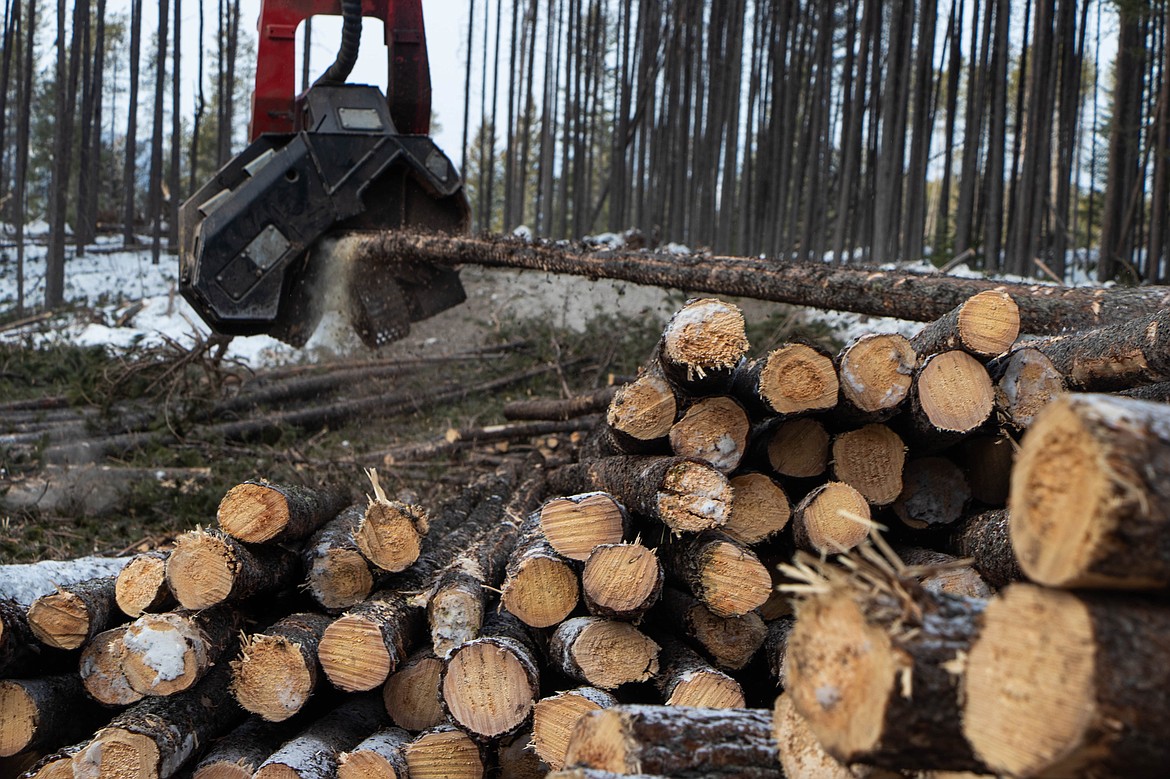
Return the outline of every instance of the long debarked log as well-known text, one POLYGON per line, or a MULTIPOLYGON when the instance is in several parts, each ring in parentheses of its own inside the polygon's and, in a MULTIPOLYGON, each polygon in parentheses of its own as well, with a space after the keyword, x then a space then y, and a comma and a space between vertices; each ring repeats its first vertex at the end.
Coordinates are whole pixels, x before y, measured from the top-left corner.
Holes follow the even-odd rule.
POLYGON ((982 629, 967 658, 964 690, 963 730, 977 754, 994 773, 1014 776, 1161 777, 1170 761, 1170 720, 1164 715, 1170 706, 1170 668, 1164 660, 1170 641, 1170 612, 1164 604, 1100 593, 1072 593, 1016 583, 987 605, 982 629))
POLYGON ((737 777, 741 779, 778 779, 782 776, 776 742, 772 738, 772 719, 770 711, 755 709, 705 709, 685 707, 621 705, 585 715, 578 724, 570 741, 566 757, 566 765, 605 769, 621 773, 657 773, 685 779, 692 777, 737 777))
POLYGON ((242 707, 268 721, 278 722, 287 719, 300 711, 316 688, 318 677, 317 650, 322 636, 331 619, 324 615, 309 613, 296 613, 283 618, 262 632, 248 636, 243 640, 239 656, 231 662, 233 675, 232 692, 242 707))
POLYGON ((732 295, 863 314, 926 321, 936 320, 984 289, 1009 292, 1020 308, 1020 332, 1037 334, 1089 327, 1157 311, 1170 305, 1170 290, 1158 286, 1129 289, 1078 288, 960 278, 934 273, 918 273, 778 260, 613 250, 591 251, 509 239, 475 238, 386 232, 368 240, 366 249, 371 255, 404 258, 441 264, 515 268, 619 280, 706 293, 732 295))
POLYGON ((175 774, 195 753, 198 747, 231 730, 243 717, 243 711, 233 704, 229 693, 230 669, 223 662, 193 688, 177 695, 146 698, 115 716, 107 726, 98 731, 85 750, 74 757, 74 776, 78 779, 164 779, 175 774))
POLYGON ((1051 586, 1096 587, 1145 589, 1170 587, 1170 405, 1106 395, 1072 395, 1059 397, 1042 412, 1026 436, 1012 475, 1010 534, 1021 568, 1031 580, 1051 586))
POLYGON ((608 692, 592 687, 580 687, 550 696, 536 702, 533 713, 533 742, 537 755, 554 770, 564 766, 567 748, 574 728, 578 721, 589 712, 616 706, 619 701, 608 692))
POLYGON ((29 628, 40 641, 53 648, 71 650, 77 649, 106 628, 117 610, 115 600, 115 576, 106 576, 60 587, 56 593, 40 597, 29 606, 28 617, 29 628))
POLYGON ((26 750, 47 747, 55 748, 61 744, 71 742, 89 732, 101 721, 101 710, 85 698, 80 678, 75 673, 29 679, 0 679, 0 757, 9 757, 26 750))

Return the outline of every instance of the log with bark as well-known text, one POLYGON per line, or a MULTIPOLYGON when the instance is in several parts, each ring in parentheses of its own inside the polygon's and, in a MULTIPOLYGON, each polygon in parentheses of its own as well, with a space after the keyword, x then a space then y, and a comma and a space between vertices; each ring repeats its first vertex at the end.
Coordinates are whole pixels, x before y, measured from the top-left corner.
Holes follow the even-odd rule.
POLYGON ((353 533, 354 542, 365 558, 380 570, 395 573, 403 571, 416 561, 421 551, 421 538, 428 533, 430 520, 425 510, 421 507, 389 499, 379 481, 376 470, 367 471, 374 493, 353 533))
POLYGON ((803 343, 789 343, 771 351, 762 358, 741 364, 737 369, 733 381, 733 392, 756 416, 776 416, 785 417, 830 410, 838 403, 839 385, 837 372, 831 357, 821 350, 803 343))
POLYGON ((446 716, 441 704, 440 680, 444 663, 428 647, 416 651, 389 676, 383 686, 383 702, 390 719, 399 727, 412 732, 419 732, 436 726, 443 722, 446 716))
POLYGON ((494 614, 485 622, 480 636, 457 647, 444 664, 440 685, 443 707, 456 725, 479 741, 487 741, 515 733, 527 723, 540 691, 539 654, 535 643, 526 626, 511 614, 503 610, 494 614))
POLYGON ((59 587, 57 592, 37 598, 30 606, 27 614, 29 628, 37 639, 50 647, 67 650, 77 649, 108 627, 117 609, 115 601, 115 576, 106 576, 59 587))
POLYGON ((196 764, 193 771, 192 779, 251 779, 261 764, 276 751, 287 738, 286 729, 252 716, 225 736, 218 740, 196 764))
POLYGON ((194 610, 206 609, 219 604, 238 601, 264 593, 268 594, 292 588, 301 577, 299 556, 295 550, 279 545, 248 546, 218 529, 195 529, 179 536, 166 565, 167 584, 183 608, 194 610))
POLYGON ((649 614, 652 622, 666 630, 677 630, 694 640, 715 663, 718 667, 730 670, 739 670, 745 667, 765 640, 766 628, 760 615, 752 612, 736 617, 723 617, 716 614, 690 594, 668 586, 664 588, 660 604, 649 614))
POLYGON ((566 398, 549 399, 545 398, 536 398, 510 401, 504 405, 502 412, 506 420, 534 420, 565 421, 579 417, 606 412, 621 386, 608 386, 566 398))
POLYGON ((27 605, 3 597, 0 601, 0 674, 7 676, 16 676, 43 664, 42 645, 34 637, 29 627, 27 616, 27 605))
POLYGON ((1005 434, 984 436, 974 436, 964 441, 957 449, 956 456, 967 478, 973 499, 990 507, 1005 507, 1010 487, 1010 479, 1017 445, 1014 439, 1005 434))
POLYGON ((485 760, 480 748, 467 734, 451 725, 440 725, 417 736, 404 750, 410 779, 482 779, 485 773, 485 760))
POLYGON ((532 745, 533 739, 531 730, 522 730, 514 736, 501 740, 496 750, 496 764, 498 779, 544 779, 550 772, 550 767, 539 758, 532 745))
POLYGON ((284 721, 302 709, 316 688, 319 674, 317 651, 322 635, 331 621, 328 616, 310 613, 294 613, 282 618, 262 632, 245 636, 241 643, 239 655, 231 661, 232 675, 232 693, 243 708, 270 722, 284 721))
POLYGON ((822 475, 828 466, 830 437, 822 423, 809 417, 800 417, 780 423, 764 431, 758 437, 764 449, 764 457, 772 470, 780 476, 802 479, 810 479, 822 475))
POLYGON ((988 290, 976 294, 918 332, 910 342, 921 359, 945 351, 959 349, 980 358, 995 357, 1007 351, 1016 340, 1020 330, 1020 307, 1006 291, 988 290))
POLYGON ((686 394, 709 394, 722 391, 730 385, 733 371, 746 354, 749 346, 742 313, 737 306, 714 298, 702 298, 689 301, 667 321, 655 354, 663 373, 670 382, 686 394))
POLYGON ((119 713, 104 727, 97 731, 85 749, 74 757, 74 776, 78 779, 165 779, 176 774, 195 754, 199 747, 228 732, 243 719, 243 711, 236 706, 229 693, 230 671, 226 663, 221 663, 198 684, 183 693, 164 697, 148 697, 119 713))
POLYGON ((724 617, 742 616, 761 606, 767 599, 771 590, 771 577, 757 556, 747 547, 719 531, 707 531, 670 539, 656 547, 667 579, 677 586, 685 588, 715 614, 724 617))
POLYGON ((691 401, 671 428, 668 436, 672 452, 676 455, 706 462, 721 472, 726 474, 736 469, 746 454, 750 429, 750 420, 742 405, 734 397, 723 395, 709 395, 691 401))
POLYGON ((678 457, 662 457, 616 456, 594 461, 574 463, 553 469, 549 474, 550 490, 563 494, 571 494, 600 489, 609 493, 630 510, 657 519, 675 532, 695 532, 725 524, 731 500, 731 489, 726 477, 716 469, 701 461, 678 457))
POLYGON ((989 585, 996 588, 1001 588, 1012 582, 1026 580, 1012 546, 1009 527, 1009 513, 1005 508, 983 512, 970 516, 952 530, 945 542, 948 551, 962 558, 970 558, 974 567, 989 585))
MULTIPOLYGON (((23 773, 19 774, 20 779, 74 779, 73 758, 84 749, 88 742, 83 741, 59 749, 44 756, 37 760, 23 773)), ((25 757, 35 758, 35 752, 25 757)), ((22 756, 18 756, 13 760, 20 760, 22 756)))
POLYGON ((884 424, 873 423, 855 430, 844 432, 834 436, 831 448, 834 478, 853 487, 873 506, 884 506, 893 502, 902 490, 906 448, 901 438, 892 430, 884 424))
POLYGON ((794 539, 798 548, 819 554, 824 553, 832 554, 849 550, 861 543, 868 536, 870 527, 870 507, 864 496, 852 487, 841 482, 827 482, 808 493, 794 509, 792 522, 794 539))
POLYGON ((611 691, 623 684, 648 680, 659 671, 659 646, 638 629, 628 623, 595 617, 576 617, 560 623, 552 634, 548 652, 551 666, 573 680, 611 691))
POLYGON ((962 663, 978 630, 985 601, 928 592, 890 554, 880 555, 867 544, 843 566, 818 562, 809 557, 784 571, 804 583, 811 595, 797 603, 797 618, 786 647, 786 688, 798 710, 829 754, 843 763, 861 762, 898 770, 979 770, 982 766, 961 731, 962 663))
POLYGON ((257 779, 328 779, 337 775, 340 754, 361 742, 383 724, 385 714, 376 696, 349 696, 345 701, 304 728, 300 733, 284 743, 260 765, 253 776, 257 779))
POLYGON ((965 661, 963 729, 976 754, 993 772, 1021 776, 1161 777, 1170 758, 1170 724, 1164 714, 1170 704, 1170 668, 1165 661, 1170 614, 1165 604, 1106 594, 1065 592, 1024 584, 1013 584, 987 606, 981 631, 965 661))
POLYGON ((231 650, 246 617, 244 613, 228 604, 197 612, 182 610, 157 614, 144 615, 131 624, 121 640, 125 651, 122 665, 127 681, 134 690, 149 696, 167 696, 189 689, 215 665, 227 665, 216 661, 231 650))
POLYGON ((594 687, 578 687, 536 701, 533 712, 533 745, 538 756, 553 769, 561 769, 565 764, 565 756, 573 730, 580 719, 588 713, 617 705, 619 700, 609 693, 594 687))
POLYGON ((80 677, 88 695, 103 705, 114 707, 123 707, 141 700, 144 696, 130 685, 123 667, 126 654, 124 638, 130 625, 122 625, 98 634, 82 650, 78 668, 80 677))
POLYGON ((656 448, 664 448, 666 438, 677 415, 678 403, 675 392, 658 367, 652 364, 632 382, 619 388, 606 410, 605 425, 596 432, 589 445, 601 455, 649 453, 656 448))
MULTIPOLYGON (((908 774, 862 765, 845 766, 826 752, 805 720, 796 709, 789 694, 783 693, 776 698, 773 710, 773 737, 778 746, 780 763, 786 779, 898 779, 908 774)), ((943 779, 932 771, 928 777, 922 774, 914 774, 921 779, 943 779)))
POLYGON ((507 444, 531 442, 539 437, 557 434, 575 434, 595 430, 601 419, 598 414, 561 421, 535 421, 448 429, 444 435, 438 438, 418 443, 404 444, 363 454, 360 460, 364 462, 375 461, 388 467, 449 457, 455 453, 486 444, 507 444))
POLYGON ((1029 346, 1025 345, 988 364, 989 375, 995 380, 995 403, 1000 416, 1015 430, 1024 430, 1031 426, 1037 414, 1055 398, 1067 390, 1065 379, 1050 359, 1040 351, 1029 346))
POLYGON ((910 546, 897 546, 893 549, 906 568, 905 575, 915 577, 924 589, 928 591, 985 600, 993 594, 991 588, 971 562, 937 550, 910 546))
POLYGON ((501 601, 504 608, 531 627, 546 628, 560 623, 576 608, 580 595, 578 576, 572 564, 552 547, 541 531, 541 514, 535 511, 522 525, 517 543, 506 566, 506 577, 502 586, 501 601))
POLYGON ((1033 581, 1051 586, 1149 589, 1170 587, 1170 405, 1106 395, 1074 394, 1057 399, 1040 415, 1026 437, 1012 475, 1010 532, 1012 545, 1024 573, 1033 581))
POLYGON ((787 526, 791 515, 791 505, 782 485, 765 473, 747 472, 732 477, 729 481, 733 497, 728 519, 722 530, 727 535, 745 545, 759 544, 774 538, 787 526))
POLYGON ((581 575, 581 587, 587 609, 595 616, 637 622, 660 598, 664 576, 656 551, 637 542, 597 545, 586 560, 581 575))
POLYGON ((947 457, 931 456, 912 459, 906 466, 903 473, 903 488, 892 505, 893 511, 904 524, 915 529, 950 525, 959 520, 972 496, 967 479, 959 467, 947 457))
POLYGON ((843 405, 841 412, 849 418, 858 420, 883 421, 896 413, 908 396, 919 361, 909 341, 899 334, 875 334, 862 335, 850 343, 838 355, 836 361, 843 405))
POLYGON ((782 776, 776 742, 772 738, 772 719, 770 711, 755 709, 710 709, 664 706, 621 705, 584 715, 574 731, 566 755, 566 765, 603 769, 623 774, 648 772, 686 779, 690 777, 739 777, 743 779, 778 779, 782 776))
POLYGON ((659 631, 650 633, 661 648, 659 659, 660 671, 653 680, 663 703, 669 706, 680 706, 710 708, 741 708, 745 706, 744 692, 739 682, 727 674, 717 669, 679 639, 666 632, 659 631))
POLYGON ((373 733, 348 751, 340 755, 337 775, 338 779, 408 779, 408 770, 405 754, 406 745, 412 740, 410 734, 399 728, 387 727, 373 733))
POLYGON ((330 612, 337 612, 353 606, 367 598, 374 589, 375 579, 368 562, 357 546, 354 535, 366 509, 365 504, 357 504, 346 509, 319 529, 301 549, 302 564, 306 572, 306 590, 321 607, 330 612))
POLYGON ((118 573, 115 585, 115 598, 119 609, 129 617, 135 618, 148 611, 157 611, 164 610, 173 604, 174 600, 166 579, 166 565, 171 550, 151 550, 137 555, 118 573))
POLYGON ((785 683, 787 660, 788 642, 795 623, 795 618, 788 616, 783 616, 767 622, 767 631, 762 650, 763 656, 768 674, 776 683, 778 687, 783 687, 785 683))
POLYGON ((231 488, 222 499, 217 510, 217 521, 220 529, 239 540, 250 543, 297 540, 310 536, 323 524, 337 515, 347 505, 344 496, 337 490, 311 488, 298 485, 280 485, 262 481, 248 481, 231 488))
POLYGON ((518 268, 610 279, 717 294, 739 296, 870 315, 924 321, 939 319, 974 295, 986 290, 1001 290, 1011 295, 1020 308, 1020 332, 1038 334, 1082 329, 1160 311, 1170 304, 1170 291, 1157 287, 1107 289, 1004 282, 996 280, 959 278, 942 274, 835 265, 821 262, 778 262, 768 259, 621 250, 592 250, 507 239, 408 234, 395 231, 369 237, 365 250, 372 256, 402 257, 448 265, 477 264, 489 267, 518 268))
POLYGON ((994 409, 994 390, 988 371, 980 361, 965 352, 954 350, 933 355, 925 360, 915 375, 909 411, 909 428, 906 438, 920 452, 937 451, 955 444, 986 425, 992 417, 994 409))
POLYGON ((540 529, 546 539, 557 553, 571 560, 585 561, 597 545, 620 543, 625 535, 629 522, 625 508, 612 496, 604 492, 593 492, 552 498, 540 508, 540 529))
POLYGON ((47 747, 54 748, 90 733, 102 720, 102 713, 99 708, 85 698, 80 677, 75 673, 24 679, 0 679, 0 757, 9 757, 24 751, 47 747))

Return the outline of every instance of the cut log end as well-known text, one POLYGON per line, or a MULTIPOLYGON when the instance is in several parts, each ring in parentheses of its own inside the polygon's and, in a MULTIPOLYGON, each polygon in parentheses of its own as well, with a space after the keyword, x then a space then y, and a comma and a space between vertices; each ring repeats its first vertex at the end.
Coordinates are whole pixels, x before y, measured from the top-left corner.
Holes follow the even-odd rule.
POLYGON ((647 372, 633 382, 618 389, 607 410, 606 421, 611 428, 638 441, 652 441, 666 436, 677 415, 677 403, 673 390, 661 375, 647 372))
POLYGON ((334 686, 348 692, 356 692, 369 690, 383 683, 394 668, 394 662, 386 648, 381 630, 375 622, 360 615, 345 615, 334 622, 326 629, 319 647, 319 660, 322 668, 334 686))
POLYGON ((572 560, 584 561, 596 545, 617 543, 622 540, 625 520, 624 511, 614 498, 605 493, 598 492, 576 496, 556 498, 546 503, 540 510, 540 525, 544 536, 558 553, 572 560))
POLYGON ((550 768, 557 769, 564 767, 567 748, 574 728, 580 719, 590 712, 613 705, 617 702, 605 692, 591 688, 563 692, 538 701, 534 708, 533 731, 533 742, 536 753, 550 768))
POLYGON ((83 649, 79 663, 80 676, 87 693, 97 701, 108 706, 127 706, 144 698, 143 694, 133 689, 127 680, 123 666, 126 651, 123 641, 128 626, 122 626, 98 634, 83 649))
POLYGON ((1012 346, 1019 334, 1020 326, 1019 307, 1008 293, 1000 291, 988 290, 974 295, 964 303, 959 311, 957 325, 959 340, 967 351, 982 357, 993 357, 1003 353, 1012 346))
POLYGON ((1090 615, 1081 600, 1070 594, 1015 584, 987 606, 981 635, 972 647, 966 670, 964 732, 977 756, 993 770, 1014 776, 1031 776, 1052 767, 1081 744, 1095 717, 1095 650, 1097 643, 1090 615))
POLYGON ((788 344, 770 353, 760 374, 759 386, 761 398, 778 414, 792 414, 831 409, 837 404, 839 389, 837 372, 830 358, 805 344, 788 344))
POLYGON ((195 610, 207 608, 225 601, 229 596, 234 586, 238 564, 229 542, 223 537, 200 531, 192 531, 179 537, 167 563, 167 577, 170 588, 184 608, 195 610))
POLYGON ((858 545, 869 535, 869 525, 864 520, 870 520, 869 505, 863 496, 851 486, 840 482, 830 482, 810 492, 795 510, 796 523, 795 527, 798 546, 817 553, 836 553, 848 550, 858 545))
POLYGON ((235 763, 215 762, 202 767, 194 773, 192 779, 253 779, 254 773, 251 767, 235 763))
POLYGON ((665 475, 657 497, 658 516, 664 523, 677 532, 696 532, 725 525, 729 513, 732 497, 731 487, 726 477, 717 470, 703 463, 692 461, 681 461, 672 466, 665 475))
POLYGON ((738 544, 724 540, 709 544, 704 547, 699 568, 699 588, 702 602, 716 615, 724 617, 739 617, 760 606, 767 600, 772 589, 771 576, 755 554, 738 544))
POLYGON ((709 708, 739 708, 745 705, 743 690, 739 683, 727 675, 708 669, 690 672, 677 684, 666 702, 667 705, 709 708))
POLYGON ((507 610, 529 626, 540 628, 550 627, 563 621, 577 605, 580 595, 577 573, 566 561, 552 557, 536 557, 526 561, 521 569, 510 577, 504 586, 501 601, 507 610))
POLYGON ((212 660, 207 657, 205 642, 200 630, 188 619, 174 613, 166 613, 155 615, 144 615, 129 627, 123 638, 125 652, 122 668, 128 682, 133 689, 146 695, 165 696, 186 690, 205 672, 212 660))
POLYGON ((337 774, 338 779, 404 779, 398 772, 396 768, 389 760, 375 752, 363 750, 348 753, 342 757, 337 774))
POLYGON ((278 490, 268 485, 250 482, 237 485, 229 490, 221 501, 217 513, 218 526, 231 536, 246 542, 259 543, 275 538, 289 525, 290 511, 286 497, 278 490))
POLYGON ((652 606, 661 590, 663 574, 655 551, 636 543, 598 545, 585 563, 581 579, 588 603, 605 616, 637 616, 652 606))
POLYGON ((672 451, 677 455, 702 460, 723 473, 727 473, 737 468, 745 453, 750 427, 749 418, 741 405, 735 399, 725 396, 712 396, 699 399, 691 404, 680 420, 671 427, 669 435, 672 451))
POLYGON ((571 648, 573 658, 591 684, 606 690, 612 690, 625 683, 645 681, 658 673, 658 645, 634 627, 625 623, 606 620, 597 620, 584 628, 571 648))
POLYGON ((915 529, 952 524, 961 518, 965 507, 971 497, 971 490, 967 479, 957 465, 946 457, 923 457, 911 461, 905 468, 903 489, 892 507, 895 513, 904 524, 915 529))
POLYGON ((1065 379, 1049 358, 1040 351, 1032 348, 1021 348, 1014 351, 1008 358, 995 387, 996 403, 1014 427, 1022 430, 1030 427, 1041 410, 1066 390, 1065 379))
POLYGON ((685 369, 696 378, 703 378, 706 371, 734 368, 748 349, 744 318, 738 307, 713 298, 692 300, 675 314, 664 330, 662 338, 663 355, 670 362, 685 369))
POLYGON ((10 757, 24 750, 33 740, 37 732, 38 724, 41 715, 35 700, 22 685, 8 680, 0 680, 0 757, 10 757))
POLYGON ((881 737, 886 705, 899 673, 899 659, 885 631, 868 622, 861 608, 849 593, 843 592, 833 596, 822 596, 805 603, 798 622, 802 629, 791 633, 787 648, 787 688, 795 706, 828 752, 836 756, 861 754, 870 751, 881 737))
POLYGON ((115 599, 120 610, 127 615, 135 618, 162 605, 170 593, 166 580, 166 568, 167 558, 157 554, 143 554, 132 559, 119 574, 115 584, 115 599))
POLYGON ((728 520, 722 529, 729 536, 747 545, 759 543, 775 536, 787 525, 791 514, 791 507, 786 493, 776 481, 764 474, 748 473, 733 477, 730 481, 733 497, 728 520))
POLYGON ((284 721, 301 710, 313 691, 315 669, 309 668, 299 646, 283 636, 271 636, 262 634, 253 637, 242 649, 240 657, 231 662, 233 673, 232 692, 243 708, 271 722, 284 721))
POLYGON ((505 647, 488 639, 465 645, 456 650, 449 661, 443 677, 442 688, 443 698, 454 721, 467 730, 484 738, 493 738, 513 731, 523 723, 531 712, 538 691, 534 687, 533 680, 523 662, 505 647))
POLYGON ((767 455, 770 466, 777 474, 794 478, 811 478, 822 474, 827 469, 830 438, 823 425, 814 419, 802 417, 782 423, 776 428, 767 444, 767 455))
POLYGON ((917 356, 909 341, 899 334, 874 334, 864 336, 846 348, 840 358, 839 379, 842 393, 847 400, 863 412, 875 413, 895 408, 905 399, 911 387, 917 356))
POLYGON ((78 779, 152 779, 159 776, 161 754, 158 746, 151 737, 122 728, 107 728, 98 732, 88 746, 74 758, 74 776, 78 779))
POLYGON ((639 773, 637 755, 623 714, 618 711, 601 710, 584 715, 575 728, 567 753, 567 759, 573 763, 620 774, 639 773))
POLYGON ((395 501, 379 501, 371 502, 354 535, 354 541, 365 557, 376 566, 388 572, 401 572, 416 561, 420 553, 421 534, 427 532, 428 520, 421 508, 395 501))
POLYGON ((425 730, 440 724, 445 716, 440 703, 440 678, 442 670, 442 661, 433 656, 422 656, 409 661, 387 679, 383 687, 383 699, 386 710, 395 724, 404 729, 413 732, 425 730))
POLYGON ((855 488, 874 506, 884 506, 894 501, 902 490, 906 447, 901 438, 884 424, 870 424, 859 429, 842 433, 833 440, 832 453, 834 472, 837 479, 855 488))
POLYGON ((934 428, 946 432, 966 433, 980 427, 990 416, 994 406, 994 389, 986 369, 977 359, 962 351, 952 350, 934 356, 927 361, 918 375, 917 384, 918 400, 927 419, 934 428))
POLYGON ((71 650, 79 648, 88 638, 91 625, 91 616, 84 600, 73 593, 66 590, 39 598, 32 603, 28 611, 28 626, 39 641, 53 648, 71 650))
POLYGON ((410 779, 480 779, 484 774, 483 760, 476 744, 463 732, 452 729, 442 729, 423 734, 404 749, 410 779))
POLYGON ((314 560, 308 576, 308 586, 315 599, 326 609, 337 610, 348 608, 360 602, 370 595, 374 585, 374 580, 365 558, 356 549, 332 548, 314 560))

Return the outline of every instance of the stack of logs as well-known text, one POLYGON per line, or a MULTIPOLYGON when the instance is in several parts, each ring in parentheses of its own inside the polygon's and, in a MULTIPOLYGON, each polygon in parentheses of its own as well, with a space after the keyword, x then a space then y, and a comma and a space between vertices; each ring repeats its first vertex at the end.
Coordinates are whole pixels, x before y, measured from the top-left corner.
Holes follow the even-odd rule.
POLYGON ((870 333, 833 355, 809 343, 787 343, 753 360, 738 308, 716 299, 693 300, 674 316, 643 372, 623 387, 567 400, 514 403, 509 417, 563 418, 606 412, 572 463, 551 465, 534 453, 515 452, 437 508, 389 497, 372 471, 365 500, 261 481, 242 483, 223 496, 214 527, 187 532, 168 547, 132 557, 0 567, 0 769, 33 777, 457 777, 504 776, 842 777, 987 775, 1161 776, 1170 760, 1169 609, 1156 596, 1170 587, 1170 411, 1161 382, 1170 378, 1170 315, 1163 313, 1071 336, 1020 341, 1018 304, 1006 293, 986 290, 914 337, 870 333))

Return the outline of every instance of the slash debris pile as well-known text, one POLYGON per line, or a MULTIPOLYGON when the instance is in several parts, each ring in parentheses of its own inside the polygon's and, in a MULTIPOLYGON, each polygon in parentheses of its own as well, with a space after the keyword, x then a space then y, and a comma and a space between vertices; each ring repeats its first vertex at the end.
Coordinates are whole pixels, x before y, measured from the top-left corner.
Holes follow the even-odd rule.
POLYGON ((1170 407, 1164 404, 1170 373, 1170 312, 1064 336, 1019 341, 1019 308, 1007 293, 987 289, 910 338, 875 332, 833 354, 792 342, 752 359, 739 309, 715 299, 693 300, 673 317, 643 372, 615 391, 511 406, 509 417, 565 420, 606 412, 574 457, 556 464, 524 451, 505 456, 442 505, 424 507, 388 496, 373 471, 365 500, 261 481, 239 484, 222 497, 215 526, 186 533, 167 548, 128 557, 0 568, 0 751, 36 777, 435 777, 526 776, 821 777, 939 776, 948 770, 1014 776, 1158 777, 1170 759, 1170 610, 1159 597, 1170 584, 1170 407))

